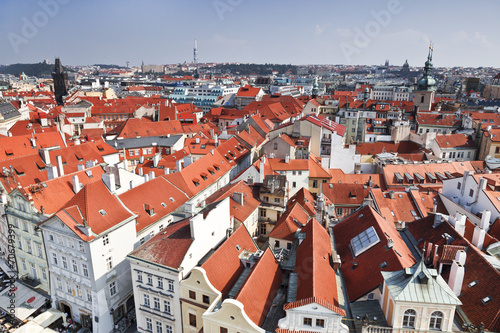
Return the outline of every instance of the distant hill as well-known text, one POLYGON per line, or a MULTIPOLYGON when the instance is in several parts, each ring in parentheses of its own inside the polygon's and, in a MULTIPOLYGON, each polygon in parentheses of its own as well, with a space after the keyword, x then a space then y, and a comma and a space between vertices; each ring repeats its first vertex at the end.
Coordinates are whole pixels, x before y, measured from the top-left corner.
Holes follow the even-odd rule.
POLYGON ((292 65, 276 64, 217 64, 213 69, 220 70, 224 73, 228 73, 244 75, 256 74, 261 75, 271 75, 273 71, 277 71, 280 75, 290 70, 295 75, 297 71, 297 66, 292 65))
MULTIPOLYGON (((13 64, 5 66, 0 66, 0 74, 7 74, 18 75, 24 72, 26 75, 31 76, 41 77, 46 76, 50 76, 54 68, 53 64, 38 63, 34 64, 13 64)), ((69 71, 65 66, 63 70, 69 71)))
POLYGON ((102 69, 116 68, 120 69, 124 69, 127 67, 111 64, 95 64, 92 66, 98 66, 102 69))

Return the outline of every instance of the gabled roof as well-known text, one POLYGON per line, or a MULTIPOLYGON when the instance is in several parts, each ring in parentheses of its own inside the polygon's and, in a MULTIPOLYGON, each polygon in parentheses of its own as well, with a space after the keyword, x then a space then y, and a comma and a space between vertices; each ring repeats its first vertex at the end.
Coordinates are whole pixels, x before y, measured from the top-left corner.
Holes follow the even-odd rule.
POLYGON ((244 86, 239 88, 238 92, 237 92, 236 96, 241 97, 256 97, 262 89, 257 87, 252 87, 248 85, 246 85, 244 86))
POLYGON ((315 200, 309 190, 304 187, 303 187, 295 193, 288 201, 287 204, 287 209, 291 209, 295 203, 297 203, 311 216, 317 215, 316 214, 315 200))
POLYGON ((427 113, 421 112, 416 115, 416 121, 419 126, 422 125, 430 126, 447 127, 453 128, 456 127, 460 127, 461 123, 460 117, 453 114, 439 113, 427 113))
POLYGON ((291 209, 290 209, 282 215, 269 235, 269 237, 291 241, 293 241, 295 233, 299 228, 303 228, 299 225, 306 225, 309 221, 309 214, 296 202, 291 209))
POLYGON ((128 257, 140 259, 140 260, 157 264, 175 269, 179 269, 180 266, 191 245, 195 241, 191 234, 190 219, 185 219, 180 221, 170 224, 162 231, 132 252, 128 256, 128 257))
POLYGON ((304 302, 310 300, 327 307, 341 315, 345 315, 345 311, 339 308, 338 291, 336 280, 336 274, 330 264, 331 250, 330 237, 324 227, 320 225, 316 219, 312 219, 300 232, 305 233, 305 238, 299 246, 297 250, 296 259, 296 263, 294 272, 298 274, 298 279, 296 301, 285 306, 285 309, 303 305, 304 302))
POLYGON ((381 188, 385 188, 384 180, 382 174, 347 174, 342 171, 342 169, 329 169, 328 171, 331 176, 330 182, 333 183, 356 184, 367 184, 371 181, 373 186, 377 186, 381 188))
POLYGON ((207 204, 222 200, 227 197, 231 197, 230 204, 230 215, 234 216, 238 221, 243 222, 259 207, 260 203, 258 199, 258 193, 256 188, 248 185, 242 180, 241 181, 230 184, 216 191, 205 200, 207 204), (243 205, 241 205, 235 198, 235 191, 243 194, 243 205))
POLYGON ((107 132, 107 135, 114 134, 118 137, 123 138, 131 138, 155 136, 164 136, 170 134, 183 134, 184 130, 179 120, 162 121, 158 122, 152 122, 144 119, 134 118, 129 118, 121 124, 113 129, 107 132))
POLYGON ((252 270, 235 298, 243 304, 245 313, 257 326, 262 326, 268 312, 272 305, 272 302, 282 281, 283 274, 278 265, 271 250, 267 248, 262 256, 252 270))
POLYGON ((389 223, 378 214, 374 209, 369 206, 365 206, 338 224, 334 226, 333 230, 335 238, 337 251, 342 261, 342 269, 350 301, 352 302, 378 287, 383 280, 381 275, 373 273, 381 270, 388 271, 400 270, 407 267, 411 267, 416 262, 410 251, 396 229, 394 225, 389 223), (351 249, 351 240, 371 227, 373 227, 377 236, 380 241, 374 244, 369 248, 355 257, 351 249), (393 243, 392 247, 387 247, 388 239, 392 239, 393 243))
POLYGON ((115 195, 111 194, 104 183, 100 179, 86 185, 65 204, 55 215, 60 219, 78 235, 83 241, 89 241, 95 238, 94 236, 87 236, 76 226, 87 224, 91 229, 93 234, 99 235, 105 232, 109 229, 124 221, 135 217, 118 199, 115 195))
POLYGON ((396 222, 410 222, 423 217, 419 213, 418 207, 414 203, 409 193, 404 191, 388 193, 390 192, 384 192, 380 189, 372 189, 371 192, 372 197, 381 215, 389 222, 395 223, 396 222))
POLYGON ((323 127, 333 132, 337 132, 337 135, 344 136, 346 129, 346 127, 335 122, 323 116, 319 115, 312 115, 301 118, 300 121, 305 120, 314 124, 318 126, 323 127))
POLYGON ((226 240, 224 242, 201 266, 205 271, 210 282, 216 289, 222 293, 222 297, 224 298, 241 274, 245 267, 239 257, 239 256, 244 250, 255 253, 258 249, 245 226, 241 226, 226 240))
POLYGON ((460 305, 462 304, 441 276, 438 274, 436 269, 430 269, 425 266, 424 260, 422 260, 410 268, 392 272, 381 272, 392 298, 396 301, 453 305, 460 305))
POLYGON ((50 214, 54 213, 70 200, 75 194, 73 191, 73 184, 72 179, 74 175, 78 176, 79 183, 85 186, 87 184, 99 180, 104 172, 104 171, 100 165, 85 170, 79 171, 46 181, 43 183, 34 184, 24 187, 25 193, 31 195, 34 207, 39 211, 41 211, 42 207, 45 214, 50 214))
POLYGON ((48 147, 65 147, 66 145, 63 138, 59 132, 49 132, 45 133, 40 133, 33 135, 26 135, 7 137, 0 137, 0 161, 11 159, 34 154, 37 154, 39 148, 48 147))
POLYGON ((158 177, 133 188, 125 192, 119 196, 120 200, 137 216, 136 230, 138 233, 165 216, 172 213, 190 199, 185 194, 162 177, 158 177))
POLYGON ((454 148, 475 148, 475 144, 471 136, 464 134, 446 134, 442 135, 437 135, 435 139, 437 144, 441 149, 454 148))
POLYGON ((363 184, 323 183, 321 185, 324 196, 328 198, 333 204, 338 205, 351 205, 358 206, 363 203, 364 199, 368 197, 370 192, 370 188, 363 184))

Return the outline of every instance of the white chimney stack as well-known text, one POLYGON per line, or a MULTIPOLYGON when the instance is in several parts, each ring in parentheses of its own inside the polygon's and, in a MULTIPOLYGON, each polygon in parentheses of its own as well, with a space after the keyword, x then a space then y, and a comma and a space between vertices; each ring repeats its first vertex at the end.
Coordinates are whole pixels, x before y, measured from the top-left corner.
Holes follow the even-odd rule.
POLYGON ((487 179, 485 178, 480 178, 479 181, 479 189, 484 191, 485 190, 486 190, 487 183, 487 179))
POLYGON ((241 192, 234 192, 233 195, 233 199, 237 202, 242 206, 244 205, 244 194, 241 192))
POLYGON ((480 250, 484 249, 483 248, 486 231, 478 226, 476 226, 474 230, 472 241, 473 245, 474 245, 480 250))
POLYGON ((164 174, 166 175, 169 174, 169 168, 165 168, 164 170, 164 174))
POLYGON ((81 186, 79 181, 79 177, 76 175, 75 174, 72 178, 73 182, 73 190, 76 195, 81 189, 81 186))
MULTIPOLYGON (((458 297, 461 293, 462 285, 463 285, 464 275, 465 271, 464 266, 460 261, 456 260, 454 260, 451 267, 449 279, 448 284, 455 294, 458 297)), ((462 250, 457 252, 456 259, 463 260, 464 260, 463 254, 458 255, 460 251, 466 253, 462 250)))
POLYGON ((107 187, 111 193, 114 193, 116 188, 115 177, 116 176, 112 173, 106 173, 102 174, 102 180, 107 187))
POLYGON ((182 166, 181 162, 182 162, 181 160, 177 160, 176 162, 177 172, 180 172, 182 170, 182 166))
POLYGON ((288 154, 285 156, 285 163, 289 163, 290 157, 288 154))
POLYGON ((153 158, 153 165, 156 169, 158 167, 160 156, 159 154, 155 154, 153 158))
POLYGON ((78 171, 81 171, 85 169, 85 166, 84 165, 80 163, 79 165, 78 163, 78 171))
POLYGON ((57 165, 59 174, 60 176, 64 176, 64 171, 63 166, 62 157, 63 156, 60 155, 56 156, 57 165))
POLYGON ((481 229, 488 230, 490 225, 491 211, 487 210, 484 210, 482 214, 481 220, 479 226, 481 229))
POLYGON ((193 161, 193 160, 192 156, 184 156, 184 167, 186 167, 190 165, 193 161))
POLYGON ((57 167, 49 164, 45 166, 47 167, 46 168, 47 176, 48 180, 53 179, 58 177, 57 167))
POLYGON ((142 154, 139 159, 139 163, 142 164, 144 163, 144 157, 142 154))
POLYGON ((46 165, 50 165, 51 164, 49 152, 47 149, 40 149, 39 152, 39 154, 43 160, 46 165))
POLYGON ((149 177, 152 181, 155 177, 155 175, 154 171, 150 171, 149 173, 149 177))
POLYGON ((139 167, 138 170, 140 176, 143 176, 143 168, 141 167, 139 167))

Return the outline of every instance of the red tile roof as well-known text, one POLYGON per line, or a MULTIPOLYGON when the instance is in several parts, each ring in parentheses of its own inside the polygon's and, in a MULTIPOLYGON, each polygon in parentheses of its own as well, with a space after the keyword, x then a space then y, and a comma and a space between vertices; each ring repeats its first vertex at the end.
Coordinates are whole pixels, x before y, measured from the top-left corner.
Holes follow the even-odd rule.
POLYGON ((182 192, 162 177, 158 177, 153 179, 125 192, 119 196, 120 200, 137 216, 136 230, 138 233, 154 223, 160 219, 173 212, 190 199, 182 192), (150 215, 150 209, 154 209, 154 213, 150 215))
POLYGON ((333 204, 342 206, 346 205, 353 206, 359 206, 363 203, 364 199, 368 197, 371 189, 363 184, 332 183, 322 183, 322 189, 324 196, 328 198, 333 204))
POLYGON ((239 301, 243 304, 245 313, 257 326, 262 326, 268 312, 272 305, 272 302, 281 283, 283 275, 277 263, 271 250, 267 248, 262 256, 254 267, 241 288, 235 299, 239 301))
POLYGON ((461 126, 461 122, 460 117, 453 114, 439 113, 427 113, 419 112, 416 117, 416 121, 418 125, 427 125, 427 126, 431 125, 433 126, 448 127, 452 128, 461 126))
POLYGON ((271 232, 270 231, 269 237, 291 241, 293 241, 295 233, 301 226, 298 225, 298 223, 305 225, 308 223, 310 217, 308 213, 297 203, 295 203, 292 208, 286 211, 280 218, 271 232))
POLYGON ((11 159, 34 154, 38 154, 38 149, 44 147, 66 147, 66 145, 63 138, 59 132, 49 132, 45 133, 40 133, 33 135, 26 135, 7 137, 0 137, 0 161, 11 159), (35 146, 32 145, 32 139, 34 139, 35 146))
POLYGON ((417 262, 409 250, 393 224, 389 223, 372 208, 370 206, 366 206, 348 217, 333 228, 336 243, 336 247, 342 261, 342 270, 350 302, 352 302, 378 287, 383 281, 382 275, 374 273, 380 271, 396 271, 413 265, 417 262), (374 228, 380 241, 369 249, 355 257, 351 249, 350 243, 352 239, 370 227, 374 228), (386 248, 389 238, 393 240, 393 248, 386 248), (382 263, 387 263, 384 268, 380 268, 382 263))
POLYGON ((170 224, 161 232, 129 254, 129 257, 141 259, 141 260, 154 263, 175 269, 179 269, 185 256, 194 240, 191 234, 190 219, 186 219, 170 224))
POLYGON ((247 185, 242 179, 241 181, 225 186, 212 194, 205 200, 207 204, 221 200, 227 197, 231 197, 230 204, 230 215, 234 216, 238 221, 243 222, 259 207, 260 203, 258 189, 252 186, 247 185), (234 199, 234 192, 238 192, 243 194, 243 205, 240 205, 239 202, 234 199))
POLYGON ((470 149, 475 147, 475 143, 472 138, 472 137, 466 134, 446 134, 444 135, 437 135, 435 139, 439 147, 443 149, 450 148, 468 148, 470 149))
POLYGON ((331 252, 331 248, 330 237, 324 227, 320 225, 316 219, 312 219, 301 231, 307 235, 297 249, 296 259, 296 263, 294 272, 298 273, 298 282, 297 287, 296 302, 290 303, 285 306, 286 309, 304 305, 308 302, 315 302, 324 306, 344 316, 345 312, 339 308, 338 293, 338 289, 336 281, 336 274, 330 264, 331 252))
POLYGON ((222 297, 224 298, 241 274, 245 267, 241 261, 239 256, 244 250, 255 253, 258 249, 244 225, 235 231, 201 266, 205 271, 210 282, 214 287, 222 293, 222 297))
POLYGON ((256 97, 261 90, 261 88, 256 87, 252 87, 248 85, 246 85, 244 86, 239 88, 238 92, 237 92, 236 96, 241 97, 256 97))
POLYGON ((94 236, 86 236, 76 225, 83 225, 84 221, 91 229, 94 234, 100 235, 116 225, 134 217, 134 216, 118 199, 115 195, 111 194, 104 183, 100 179, 86 185, 76 194, 55 214, 83 240, 89 241, 95 238, 94 236))
POLYGON ((373 142, 358 143, 356 146, 356 153, 363 155, 371 155, 373 156, 384 152, 391 153, 420 153, 421 149, 420 145, 411 141, 402 141, 396 144, 393 142, 373 142))
MULTIPOLYGON (((441 236, 446 233, 450 235, 453 239, 449 245, 463 246, 467 246, 465 266, 465 273, 461 292, 459 299, 463 304, 461 307, 471 322, 477 326, 484 322, 485 329, 494 332, 500 332, 500 272, 496 269, 483 257, 482 252, 463 237, 446 221, 443 222, 434 228, 434 216, 429 216, 417 223, 413 223, 408 226, 408 229, 418 243, 419 248, 422 249, 425 242, 432 242, 433 244, 446 245, 446 240, 441 236), (485 304, 481 300, 489 296, 493 299, 485 304), (471 287, 468 285, 474 280, 478 283, 471 287)), ((443 277, 447 280, 448 272, 444 272, 443 277)))
POLYGON ((393 198, 391 198, 391 193, 382 191, 381 189, 372 189, 371 194, 375 204, 383 217, 389 222, 395 223, 398 222, 413 222, 417 218, 422 218, 417 207, 414 203, 409 193, 405 191, 393 192, 393 198))
POLYGON ((370 181, 372 181, 375 187, 385 188, 384 180, 382 174, 346 174, 340 169, 328 169, 331 176, 330 183, 336 183, 359 184, 366 184, 370 181))

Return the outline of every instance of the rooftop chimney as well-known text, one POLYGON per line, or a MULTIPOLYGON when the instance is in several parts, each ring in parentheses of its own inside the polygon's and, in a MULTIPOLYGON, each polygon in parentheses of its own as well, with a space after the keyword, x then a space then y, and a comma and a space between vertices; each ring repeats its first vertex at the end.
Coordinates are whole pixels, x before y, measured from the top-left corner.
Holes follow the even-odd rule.
POLYGON ((139 159, 139 163, 142 164, 144 163, 144 157, 142 154, 139 159))
POLYGON ((388 238, 390 239, 387 239, 387 248, 393 248, 394 242, 392 238, 388 238))
POLYGON ((186 167, 190 165, 193 161, 193 160, 192 156, 184 156, 184 167, 186 167))
POLYGON ((78 171, 81 171, 85 169, 85 166, 84 165, 80 163, 79 165, 78 163, 78 171))
POLYGON ((58 177, 57 167, 49 164, 45 166, 47 167, 46 168, 47 176, 48 180, 53 179, 58 177))
POLYGON ((479 226, 481 229, 488 230, 490 225, 491 211, 487 210, 484 210, 482 214, 481 219, 479 226))
POLYGON ((57 165, 59 174, 60 176, 64 176, 64 171, 63 166, 62 157, 63 156, 60 155, 56 156, 57 165))
MULTIPOLYGON (((448 284, 455 294, 457 296, 461 295, 462 284, 463 286, 464 274, 465 271, 463 263, 462 265, 458 260, 454 260, 451 267, 449 279, 448 284)), ((458 252, 465 252, 462 250, 457 252, 457 256, 456 259, 458 256, 458 252)))
POLYGON ((285 163, 289 163, 290 157, 288 154, 285 156, 285 163))
POLYGON ((483 248, 486 231, 478 226, 476 226, 474 230, 472 241, 472 242, 478 249, 482 250, 483 248))
POLYGON ((180 172, 182 169, 182 163, 181 165, 182 161, 181 160, 177 160, 176 163, 177 172, 180 172))
POLYGON ((438 214, 435 215, 434 220, 433 228, 435 228, 440 225, 443 221, 442 215, 438 213, 438 214))
POLYGON ((194 204, 191 202, 186 202, 184 205, 185 218, 188 218, 194 215, 194 204))
POLYGON ((216 133, 214 136, 214 142, 216 149, 219 145, 218 135, 216 133))
POLYGON ((115 177, 116 176, 112 173, 106 173, 102 174, 102 180, 107 187, 111 193, 114 193, 116 188, 115 177))
POLYGON ((150 171, 149 173, 149 177, 151 180, 155 178, 155 174, 154 171, 150 171))
POLYGON ((244 194, 241 192, 234 192, 233 195, 233 199, 237 202, 242 206, 244 205, 244 194))
POLYGON ((484 191, 485 189, 486 191, 487 179, 482 177, 481 177, 479 180, 479 189, 484 191))
POLYGON ((72 178, 73 182, 73 190, 76 195, 81 189, 81 186, 79 181, 79 177, 76 175, 75 174, 72 178))
POLYGON ((153 158, 153 165, 156 169, 158 166, 159 161, 160 157, 160 154, 155 154, 153 158))
POLYGON ((164 168, 164 174, 166 175, 170 173, 170 169, 168 168, 164 168))
POLYGON ((50 165, 51 164, 49 152, 47 149, 43 148, 41 149, 39 149, 39 154, 46 165, 50 165))
POLYGON ((86 162, 86 168, 90 168, 95 166, 96 165, 95 161, 91 160, 87 161, 86 162))
POLYGON ((143 176, 143 168, 141 167, 139 167, 138 170, 140 176, 143 176))

